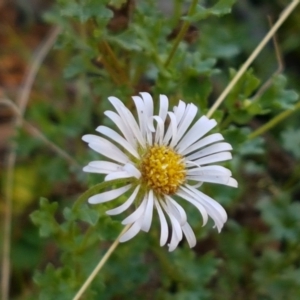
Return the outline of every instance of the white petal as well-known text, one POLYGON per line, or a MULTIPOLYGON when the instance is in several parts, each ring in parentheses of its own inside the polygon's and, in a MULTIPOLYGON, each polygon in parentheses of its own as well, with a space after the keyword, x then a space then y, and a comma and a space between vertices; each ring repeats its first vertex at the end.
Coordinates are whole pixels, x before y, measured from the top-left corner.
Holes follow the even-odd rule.
POLYGON ((173 110, 175 114, 177 122, 178 123, 180 122, 186 110, 186 103, 181 100, 180 99, 178 106, 175 106, 173 110))
POLYGON ((174 147, 172 146, 175 145, 175 141, 177 134, 177 121, 175 116, 172 112, 168 112, 168 114, 170 118, 170 123, 166 134, 163 141, 164 144, 167 144, 171 137, 170 147, 174 147), (168 136, 169 135, 171 136, 168 136))
POLYGON ((82 140, 86 142, 87 143, 95 142, 99 141, 99 136, 98 136, 91 134, 87 134, 83 136, 82 135, 82 140))
POLYGON ((138 192, 140 188, 140 185, 138 185, 135 189, 131 196, 128 199, 128 200, 118 207, 115 208, 110 210, 106 211, 106 214, 111 215, 115 215, 119 214, 123 212, 130 207, 130 206, 134 201, 136 198, 138 192))
POLYGON ((146 110, 146 116, 147 114, 148 118, 151 118, 153 115, 153 110, 154 112, 153 105, 153 101, 152 97, 149 93, 145 92, 141 92, 140 94, 142 97, 144 101, 146 110))
POLYGON ((155 130, 153 124, 153 110, 154 112, 153 105, 153 101, 152 97, 149 93, 143 92, 140 93, 143 99, 145 107, 145 120, 147 128, 146 129, 147 133, 146 138, 147 136, 147 143, 151 145, 152 143, 152 132, 156 131, 155 130))
POLYGON ((188 169, 187 174, 187 179, 192 180, 204 182, 211 182, 216 183, 223 184, 228 186, 237 187, 238 185, 237 181, 230 176, 232 175, 231 171, 226 168, 225 168, 221 166, 213 165, 211 166, 205 166, 197 168, 188 169))
POLYGON ((187 171, 187 175, 216 175, 220 174, 225 175, 230 177, 232 174, 230 170, 222 166, 216 165, 210 165, 206 166, 203 166, 195 168, 189 169, 187 171))
POLYGON ((220 152, 222 153, 218 153, 207 156, 204 157, 194 161, 196 163, 199 165, 203 165, 207 164, 212 163, 229 160, 232 159, 232 156, 230 152, 220 152))
POLYGON ((170 243, 168 246, 169 246, 169 251, 173 251, 177 246, 180 241, 181 241, 183 236, 181 227, 179 221, 174 217, 169 209, 162 200, 161 204, 170 219, 172 226, 172 235, 170 243))
POLYGON ((183 117, 182 118, 178 127, 178 131, 175 142, 177 144, 178 142, 186 132, 186 131, 191 124, 195 117, 197 113, 197 107, 193 104, 189 104, 188 106, 187 104, 187 109, 186 109, 183 117))
POLYGON ((132 175, 125 171, 121 171, 119 172, 114 172, 107 175, 104 180, 107 181, 109 181, 117 179, 131 178, 132 176, 132 175))
POLYGON ((155 132, 155 128, 153 122, 154 116, 152 116, 148 118, 147 121, 147 125, 148 131, 149 133, 153 133, 155 132))
POLYGON ((207 211, 207 212, 214 221, 216 226, 217 226, 218 231, 220 232, 224 224, 227 220, 227 214, 223 207, 216 201, 198 190, 189 185, 186 185, 187 188, 182 187, 185 190, 193 197, 204 206, 207 211))
POLYGON ((134 223, 136 221, 142 217, 145 211, 147 203, 147 195, 145 195, 143 200, 142 201, 140 205, 135 211, 122 221, 122 224, 125 225, 134 223))
POLYGON ((230 177, 221 175, 208 175, 204 174, 206 175, 187 176, 186 179, 189 180, 203 182, 213 183, 225 185, 229 185, 228 184, 230 181, 230 177))
POLYGON ((182 225, 184 225, 187 221, 187 216, 184 209, 175 201, 170 197, 165 195, 166 203, 172 213, 177 219, 180 223, 182 225))
POLYGON ((129 240, 135 236, 137 235, 141 228, 140 220, 136 222, 120 237, 119 241, 121 242, 125 242, 129 240))
POLYGON ((169 232, 167 222, 163 212, 159 204, 159 200, 155 199, 154 204, 155 202, 155 206, 156 206, 160 221, 161 229, 160 242, 160 246, 164 246, 167 241, 169 232))
POLYGON ((129 161, 129 159, 126 154, 125 154, 118 148, 112 143, 106 139, 103 138, 98 136, 92 135, 86 135, 82 138, 89 143, 88 146, 95 151, 111 159, 121 163, 125 163, 129 161))
POLYGON ((104 174, 108 174, 112 172, 122 171, 122 166, 119 165, 111 162, 103 161, 93 161, 83 168, 84 173, 85 172, 95 173, 104 174))
POLYGON ((133 146, 125 139, 115 131, 105 126, 100 126, 96 128, 97 131, 108 137, 117 143, 132 154, 134 156, 139 159, 140 157, 139 155, 133 146))
POLYGON ((192 127, 186 134, 178 144, 177 148, 179 149, 180 147, 181 151, 183 151, 195 142, 199 140, 203 136, 213 128, 215 127, 217 123, 214 119, 210 120, 205 116, 202 116, 192 127))
POLYGON ((234 187, 237 188, 238 186, 238 182, 233 178, 229 178, 229 181, 225 184, 228 186, 234 187))
POLYGON ((216 134, 212 134, 206 137, 205 137, 197 142, 186 148, 185 144, 181 144, 181 147, 176 147, 176 148, 179 154, 186 155, 207 145, 210 144, 223 140, 224 140, 224 137, 219 133, 214 133, 216 134), (180 150, 184 148, 185 149, 184 151, 180 150))
POLYGON ((124 170, 128 173, 133 177, 137 178, 138 180, 141 176, 141 174, 139 170, 131 163, 128 163, 123 166, 123 170, 124 170))
POLYGON ((89 163, 89 166, 96 168, 106 170, 104 171, 111 172, 120 171, 122 167, 121 165, 112 162, 104 161, 93 161, 89 163))
POLYGON ((147 200, 147 204, 145 210, 145 214, 144 212, 141 228, 142 231, 148 232, 151 226, 153 213, 154 201, 154 197, 153 192, 151 189, 148 194, 147 200))
POLYGON ((155 134, 155 139, 154 143, 160 145, 162 144, 164 132, 164 123, 162 119, 158 116, 154 116, 153 119, 157 121, 157 128, 155 134))
POLYGON ((203 220, 203 225, 204 227, 208 220, 208 214, 205 207, 195 199, 195 197, 192 193, 188 193, 187 189, 186 188, 182 186, 177 192, 176 195, 189 202, 195 206, 199 211, 202 216, 203 220))
POLYGON ((135 103, 136 109, 138 114, 139 124, 140 130, 145 141, 146 139, 146 135, 147 129, 146 131, 147 125, 146 127, 147 122, 147 118, 145 105, 141 97, 137 96, 133 96, 132 98, 135 103))
POLYGON ((127 191, 132 187, 132 184, 130 184, 116 189, 98 194, 93 196, 88 199, 88 201, 90 204, 94 204, 103 203, 114 199, 125 193, 127 191))
POLYGON ((128 126, 118 114, 112 111, 105 111, 104 114, 115 123, 118 128, 125 138, 132 146, 136 148, 137 144, 137 140, 134 136, 131 130, 128 126))
POLYGON ((187 157, 188 160, 195 160, 208 155, 220 152, 224 152, 227 151, 232 150, 232 146, 228 143, 224 142, 219 142, 221 143, 217 143, 204 148, 188 156, 187 157))
POLYGON ((83 170, 84 172, 91 173, 107 174, 111 172, 110 171, 104 170, 99 169, 91 166, 89 165, 88 165, 84 167, 83 170))
POLYGON ((169 248, 168 251, 171 252, 175 250, 179 243, 182 239, 182 237, 180 239, 179 234, 179 229, 180 231, 182 236, 182 230, 180 227, 180 229, 178 228, 177 223, 179 221, 174 221, 176 220, 175 218, 171 220, 172 228, 172 234, 170 243, 168 245, 169 248))
POLYGON ((132 114, 128 109, 118 98, 114 97, 109 97, 108 99, 112 104, 115 108, 121 118, 130 130, 132 134, 139 142, 142 146, 145 146, 144 139, 142 135, 139 127, 135 119, 132 114))
POLYGON ((182 227, 183 232, 186 237, 187 240, 190 248, 193 248, 196 244, 196 238, 194 233, 190 225, 186 222, 182 227))
POLYGON ((167 131, 166 132, 163 139, 163 144, 167 145, 174 134, 176 134, 177 130, 177 122, 176 117, 173 112, 168 112, 168 113, 170 120, 167 131))
POLYGON ((158 116, 162 119, 162 120, 164 123, 167 115, 169 103, 167 96, 163 95, 160 95, 160 107, 158 116))

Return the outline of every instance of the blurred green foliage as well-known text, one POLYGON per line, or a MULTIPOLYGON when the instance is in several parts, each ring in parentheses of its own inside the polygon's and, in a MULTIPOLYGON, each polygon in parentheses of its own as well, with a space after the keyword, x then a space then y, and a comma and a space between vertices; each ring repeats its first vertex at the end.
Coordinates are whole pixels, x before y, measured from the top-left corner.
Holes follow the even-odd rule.
MULTIPOLYGON (((265 15, 270 10, 276 17, 283 8, 282 1, 234 1, 230 0, 200 1, 187 16, 187 12, 192 1, 177 0, 172 2, 171 9, 164 11, 157 1, 93 0, 57 0, 45 15, 45 21, 63 28, 53 52, 36 81, 36 86, 25 119, 37 126, 50 141, 64 150, 74 159, 75 163, 71 164, 37 139, 20 130, 17 137, 19 165, 16 169, 16 178, 25 178, 25 182, 16 180, 12 248, 13 274, 11 299, 63 300, 72 298, 122 229, 121 217, 109 217, 105 213, 112 204, 72 206, 75 201, 87 188, 101 182, 104 178, 99 175, 86 176, 81 169, 83 165, 99 156, 86 148, 80 139, 83 134, 92 132, 100 124, 111 124, 102 116, 105 109, 111 109, 106 97, 113 95, 119 97, 132 109, 130 96, 142 91, 151 91, 155 100, 161 92, 169 97, 171 106, 181 99, 199 106, 201 115, 206 112, 269 28, 265 15), (190 22, 187 31, 175 49, 175 41, 184 22, 190 22), (35 227, 29 222, 28 214, 35 227), (24 170, 31 170, 25 176, 24 170)), ((299 86, 297 86, 300 69, 289 62, 300 60, 298 28, 299 8, 283 29, 278 43, 283 52, 282 58, 287 64, 287 72, 275 73, 278 68, 274 47, 270 44, 235 86, 223 104, 213 116, 219 123, 218 129, 233 146, 235 158, 227 164, 239 182, 238 190, 206 184, 200 188, 224 206, 230 218, 221 234, 212 229, 211 223, 203 228, 199 213, 190 206, 185 207, 189 219, 198 239, 198 245, 190 250, 184 240, 173 254, 159 247, 159 225, 156 217, 148 234, 142 233, 128 242, 120 245, 87 291, 82 299, 137 299, 217 300, 224 299, 294 300, 300 298, 300 252, 299 175, 300 165, 299 112, 264 135, 249 140, 250 133, 282 112, 293 108, 298 100, 299 86)))

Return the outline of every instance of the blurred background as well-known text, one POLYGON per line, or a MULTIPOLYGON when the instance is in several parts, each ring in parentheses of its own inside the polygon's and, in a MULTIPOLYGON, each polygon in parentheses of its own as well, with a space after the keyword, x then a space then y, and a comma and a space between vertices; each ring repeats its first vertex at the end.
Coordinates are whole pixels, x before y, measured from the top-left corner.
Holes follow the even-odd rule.
MULTIPOLYGON (((241 187, 235 191, 223 188, 203 187, 228 210, 229 220, 220 236, 201 226, 198 213, 190 211, 191 221, 199 239, 195 250, 187 249, 185 244, 169 256, 166 249, 157 249, 158 223, 150 241, 144 236, 123 246, 94 287, 95 292, 85 299, 227 299, 300 300, 300 125, 299 110, 256 139, 246 141, 249 133, 264 125, 281 113, 289 110, 298 103, 300 68, 300 7, 298 7, 276 34, 276 42, 270 42, 253 64, 253 77, 250 73, 245 80, 250 87, 240 87, 215 117, 219 120, 226 139, 233 144, 235 158, 230 166, 241 187), (262 99, 263 106, 249 111, 244 107, 257 96, 262 99)), ((72 19, 70 7, 58 18, 57 7, 71 1, 33 0, 0 0, 0 195, 2 275, 2 289, 6 289, 10 281, 9 299, 70 299, 70 297, 51 291, 51 277, 40 277, 49 262, 57 269, 62 265, 61 250, 50 234, 44 239, 40 237, 38 228, 28 216, 39 207, 39 197, 47 197, 51 203, 58 201, 56 216, 58 224, 66 217, 62 212, 64 207, 71 207, 76 198, 91 185, 100 181, 99 177, 83 175, 82 168, 94 156, 81 141, 81 135, 93 131, 102 121, 103 111, 108 108, 107 96, 133 95, 141 91, 159 92, 176 94, 176 81, 171 84, 156 76, 160 67, 149 66, 132 75, 133 83, 130 87, 122 85, 122 73, 115 78, 106 75, 105 69, 110 70, 105 59, 108 51, 99 45, 100 58, 92 46, 99 33, 93 30, 93 39, 89 35, 92 21, 72 19), (88 40, 89 48, 82 40, 88 40)), ((201 53, 203 62, 197 70, 178 71, 179 93, 188 103, 195 95, 208 101, 198 103, 204 113, 230 81, 230 69, 238 69, 265 35, 289 1, 281 0, 238 0, 233 6, 232 13, 191 23, 184 38, 188 51, 201 53), (180 74, 188 80, 180 81, 180 74)), ((120 60, 125 63, 135 57, 130 66, 142 64, 143 57, 135 47, 135 40, 120 35, 127 30, 136 6, 142 5, 140 11, 146 10, 141 1, 111 1, 109 7, 113 17, 105 25, 111 36, 108 40, 120 60)), ((159 18, 168 20, 168 27, 161 25, 166 45, 171 46, 182 25, 175 16, 185 14, 190 1, 147 1, 157 8, 159 18)), ((122 227, 115 227, 101 240, 110 242, 122 227)), ((107 247, 107 242, 103 242, 91 257, 96 260, 107 247)), ((199 1, 204 5, 211 5, 217 1, 199 1)), ((57 278, 70 278, 63 271, 57 278)), ((58 292, 59 280, 52 285, 58 292)), ((79 227, 86 230, 85 224, 79 227)))

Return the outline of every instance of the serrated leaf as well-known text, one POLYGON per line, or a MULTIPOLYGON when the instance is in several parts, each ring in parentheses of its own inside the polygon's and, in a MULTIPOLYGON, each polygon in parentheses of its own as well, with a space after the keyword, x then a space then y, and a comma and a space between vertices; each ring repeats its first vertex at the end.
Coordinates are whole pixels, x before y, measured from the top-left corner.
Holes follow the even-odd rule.
POLYGON ((230 13, 233 5, 236 1, 237 0, 220 0, 219 2, 214 5, 211 9, 211 11, 214 15, 219 16, 230 13))
POLYGON ((251 132, 250 128, 245 127, 239 128, 241 127, 230 126, 224 133, 225 139, 232 145, 234 150, 241 155, 259 155, 264 153, 265 151, 264 142, 263 138, 260 137, 252 140, 248 140, 248 137, 251 132))
POLYGON ((83 56, 84 55, 78 55, 71 58, 69 63, 67 67, 64 70, 64 76, 66 79, 70 79, 73 78, 78 75, 83 73, 86 69, 86 62, 83 56))
POLYGON ((293 154, 295 158, 300 159, 300 129, 291 128, 287 128, 281 135, 281 138, 283 142, 283 146, 285 149, 293 154))
POLYGON ((125 31, 120 34, 114 36, 110 36, 108 40, 118 45, 127 50, 132 51, 141 51, 142 49, 143 48, 139 45, 137 43, 136 37, 134 31, 131 29, 125 31))
POLYGON ((189 16, 182 17, 183 20, 187 20, 191 22, 196 22, 207 18, 210 16, 222 16, 222 15, 230 13, 232 5, 237 1, 235 0, 221 0, 218 2, 213 6, 209 8, 205 8, 205 7, 199 4, 197 4, 195 12, 193 15, 189 16))
POLYGON ((99 219, 99 214, 97 211, 85 204, 83 205, 82 205, 78 212, 78 215, 79 219, 88 223, 93 226, 96 225, 99 219))
POLYGON ((262 213, 263 217, 267 224, 271 226, 272 233, 275 238, 279 240, 284 239, 294 242, 299 242, 300 226, 300 213, 299 215, 300 208, 300 204, 296 202, 291 203, 289 195, 282 193, 284 194, 280 194, 280 197, 273 201, 265 200, 259 202, 258 206, 262 213))
POLYGON ((195 104, 200 107, 201 111, 203 112, 206 107, 207 109, 207 101, 212 89, 212 85, 210 80, 205 77, 201 78, 193 76, 191 76, 186 79, 183 84, 182 91, 183 89, 183 97, 186 99, 192 99, 194 104, 195 104))
POLYGON ((59 226, 54 216, 56 211, 58 207, 58 203, 56 202, 49 203, 49 201, 45 198, 41 198, 40 201, 40 209, 34 212, 30 215, 30 217, 33 223, 39 227, 39 232, 42 237, 48 237, 58 232, 59 230, 59 226))
POLYGON ((262 105, 265 108, 285 110, 285 109, 289 109, 293 108, 294 104, 298 100, 299 96, 298 95, 295 91, 286 89, 287 81, 286 77, 280 74, 272 77, 272 84, 264 94, 260 97, 259 101, 262 105))

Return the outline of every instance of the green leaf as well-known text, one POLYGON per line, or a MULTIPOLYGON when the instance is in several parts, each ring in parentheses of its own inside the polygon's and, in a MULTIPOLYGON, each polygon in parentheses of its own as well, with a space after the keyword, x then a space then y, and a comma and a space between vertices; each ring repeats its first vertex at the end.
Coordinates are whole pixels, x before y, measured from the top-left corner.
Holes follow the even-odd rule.
POLYGON ((114 36, 110 36, 109 35, 108 40, 118 45, 127 50, 132 51, 136 51, 140 52, 142 49, 141 44, 140 46, 137 42, 137 38, 135 34, 133 29, 128 29, 130 30, 126 30, 119 34, 114 36))
POLYGON ((277 199, 272 199, 272 202, 268 199, 261 200, 258 204, 258 208, 261 210, 263 218, 268 225, 270 225, 273 237, 279 240, 284 239, 291 242, 295 243, 299 243, 300 229, 300 213, 299 215, 300 207, 300 203, 296 202, 291 203, 290 196, 287 194, 282 193, 277 199))
POLYGON ((283 142, 283 147, 288 151, 293 154, 295 158, 300 159, 300 129, 293 128, 289 128, 282 132, 281 137, 281 138, 283 142))
POLYGON ((271 85, 264 94, 260 97, 258 101, 260 102, 263 108, 282 110, 290 109, 292 108, 299 97, 297 93, 295 91, 286 89, 287 81, 286 77, 280 74, 272 77, 272 83, 271 85))
POLYGON ((237 0, 220 0, 219 2, 214 5, 211 9, 211 13, 217 16, 219 16, 230 13, 233 5, 236 1, 237 0))
POLYGON ((99 218, 99 214, 97 211, 86 204, 82 204, 79 208, 78 206, 77 209, 73 209, 66 207, 63 212, 65 218, 69 221, 80 220, 86 222, 91 225, 94 226, 98 222, 99 218))
POLYGON ((203 113, 203 112, 207 107, 207 101, 212 89, 211 81, 205 77, 203 75, 203 78, 199 77, 191 76, 193 77, 189 77, 184 80, 182 89, 183 93, 183 96, 185 100, 191 99, 193 103, 200 107, 201 112, 203 113))
POLYGON ((94 17, 98 20, 102 19, 109 20, 113 15, 112 11, 106 7, 105 3, 101 3, 101 1, 95 0, 89 0, 84 3, 68 2, 60 11, 61 15, 67 17, 73 17, 79 19, 80 23, 84 23, 91 18, 94 17))
POLYGON ((48 237, 55 234, 60 231, 59 226, 54 216, 56 211, 58 207, 58 203, 56 202, 49 203, 49 201, 45 198, 41 198, 40 201, 40 209, 34 212, 30 215, 30 217, 32 221, 35 225, 39 226, 39 232, 42 237, 48 237))
POLYGON ((48 264, 43 274, 37 272, 34 277, 34 280, 37 284, 40 287, 41 291, 39 299, 44 300, 54 300, 52 299, 60 300, 71 299, 74 297, 77 288, 75 284, 76 282, 76 269, 70 266, 66 266, 59 268, 55 269, 52 264, 48 264))
POLYGON ((187 20, 191 22, 197 22, 201 20, 205 19, 211 16, 221 16, 230 13, 232 5, 237 1, 235 0, 219 0, 215 5, 210 8, 206 8, 203 6, 199 4, 197 4, 195 12, 193 15, 189 16, 182 17, 183 20, 187 20))
POLYGON ((230 126, 229 128, 224 131, 224 136, 226 140, 227 141, 231 144, 235 152, 243 156, 250 155, 260 155, 266 152, 265 151, 264 139, 260 137, 257 138, 252 140, 248 140, 248 137, 251 132, 250 128, 244 127, 239 128, 241 127, 230 126))

